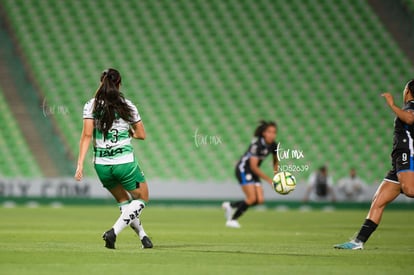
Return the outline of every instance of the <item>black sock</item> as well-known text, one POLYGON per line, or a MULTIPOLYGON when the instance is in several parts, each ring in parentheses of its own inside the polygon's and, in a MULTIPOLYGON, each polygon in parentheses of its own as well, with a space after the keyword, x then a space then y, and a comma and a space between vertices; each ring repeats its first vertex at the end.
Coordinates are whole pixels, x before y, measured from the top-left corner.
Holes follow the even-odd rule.
POLYGON ((378 225, 371 220, 370 219, 366 219, 359 232, 356 239, 360 241, 365 243, 369 238, 371 234, 375 231, 378 225))
POLYGON ((239 208, 240 205, 244 203, 244 200, 239 200, 241 201, 231 202, 230 205, 232 208, 239 208))
POLYGON ((239 205, 237 209, 232 218, 234 220, 236 220, 248 209, 249 205, 247 205, 245 201, 242 201, 239 205))

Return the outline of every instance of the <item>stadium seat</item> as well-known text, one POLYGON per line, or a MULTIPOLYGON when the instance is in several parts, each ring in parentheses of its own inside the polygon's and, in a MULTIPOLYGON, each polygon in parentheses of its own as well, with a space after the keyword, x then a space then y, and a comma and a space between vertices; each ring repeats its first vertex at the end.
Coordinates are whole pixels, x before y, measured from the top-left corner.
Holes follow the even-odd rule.
POLYGON ((32 177, 37 178, 42 176, 42 173, 21 133, 19 126, 12 113, 3 96, 3 93, 0 88, 0 111, 3 130, 0 133, 0 153, 2 157, 0 161, 0 177, 14 178, 19 177, 32 177))
MULTIPOLYGON (((186 1, 65 1, 23 1, 5 0, 1 3, 6 9, 11 26, 43 93, 51 105, 65 107, 68 112, 54 116, 74 155, 76 151, 81 128, 82 105, 95 93, 100 72, 107 67, 117 67, 123 75, 123 90, 128 98, 137 103, 148 132, 148 140, 134 143, 148 178, 168 178, 224 181, 233 178, 233 165, 246 148, 259 119, 276 119, 280 127, 278 140, 288 147, 300 147, 305 153, 306 159, 284 161, 293 164, 310 164, 313 170, 322 163, 328 163, 335 179, 346 175, 350 166, 361 167, 360 163, 367 163, 358 173, 370 183, 383 177, 389 151, 390 131, 380 134, 369 129, 381 127, 391 128, 392 116, 379 95, 381 89, 392 91, 399 96, 403 84, 410 76, 413 69, 365 1, 319 1, 316 6, 313 1, 292 0, 288 1, 186 1), (220 136, 223 144, 195 147, 193 135, 196 129, 206 136, 220 136)), ((95 176, 91 165, 85 168, 88 176, 95 176)), ((297 174, 298 179, 307 179, 309 172, 297 174)))

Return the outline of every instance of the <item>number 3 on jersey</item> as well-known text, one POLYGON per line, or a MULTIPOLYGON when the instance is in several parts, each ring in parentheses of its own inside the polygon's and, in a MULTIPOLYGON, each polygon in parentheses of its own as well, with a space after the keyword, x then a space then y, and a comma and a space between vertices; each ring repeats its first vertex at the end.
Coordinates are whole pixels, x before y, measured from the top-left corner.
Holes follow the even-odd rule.
POLYGON ((119 138, 119 133, 117 129, 111 129, 110 131, 112 135, 112 137, 110 141, 113 143, 117 143, 119 138))

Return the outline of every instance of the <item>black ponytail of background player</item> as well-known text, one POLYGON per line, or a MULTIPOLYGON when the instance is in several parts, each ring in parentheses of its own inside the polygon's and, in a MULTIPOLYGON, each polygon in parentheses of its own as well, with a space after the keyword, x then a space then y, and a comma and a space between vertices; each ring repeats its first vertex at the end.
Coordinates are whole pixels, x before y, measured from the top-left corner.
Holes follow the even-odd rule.
POLYGON ((96 127, 103 133, 105 139, 112 126, 114 119, 121 118, 128 122, 132 121, 132 110, 126 102, 123 94, 118 90, 121 83, 121 74, 116 70, 111 68, 104 71, 101 76, 101 84, 98 89, 95 96, 95 102, 93 112, 97 123, 96 127))
POLYGON ((267 128, 271 126, 276 128, 277 130, 277 126, 276 122, 272 121, 259 120, 259 126, 255 129, 254 136, 257 137, 263 137, 263 133, 267 128))
POLYGON ((410 80, 407 84, 407 87, 413 97, 414 97, 414 79, 410 80))

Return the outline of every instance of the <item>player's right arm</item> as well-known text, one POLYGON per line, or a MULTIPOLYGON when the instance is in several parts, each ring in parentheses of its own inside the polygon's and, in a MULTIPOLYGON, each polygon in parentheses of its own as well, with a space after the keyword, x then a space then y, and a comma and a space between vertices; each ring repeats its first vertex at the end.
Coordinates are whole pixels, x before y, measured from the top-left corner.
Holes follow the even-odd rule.
POLYGON ((388 105, 391 109, 397 116, 400 119, 405 123, 409 125, 410 125, 414 124, 414 111, 412 110, 404 110, 399 107, 395 105, 394 100, 392 94, 388 93, 384 93, 380 96, 383 96, 385 99, 388 105))
POLYGON ((84 160, 90 144, 91 140, 93 136, 94 123, 93 119, 84 119, 83 122, 83 128, 80 140, 79 147, 79 153, 76 172, 75 173, 75 178, 78 182, 82 179, 83 175, 83 166, 84 160))

